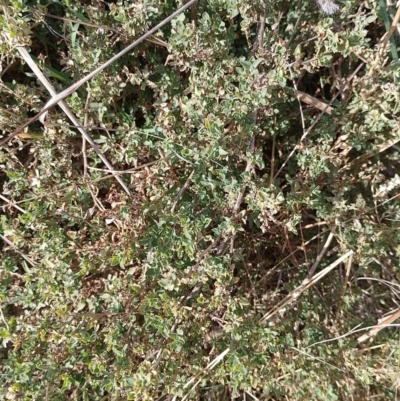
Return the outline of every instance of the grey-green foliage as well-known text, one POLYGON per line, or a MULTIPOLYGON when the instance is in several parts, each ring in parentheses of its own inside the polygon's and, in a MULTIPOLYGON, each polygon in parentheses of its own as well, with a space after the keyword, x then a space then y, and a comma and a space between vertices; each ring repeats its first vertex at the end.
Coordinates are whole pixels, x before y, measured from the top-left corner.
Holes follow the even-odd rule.
MULTIPOLYGON (((374 1, 363 2, 365 13, 357 13, 360 2, 348 2, 333 16, 322 15, 314 2, 267 2, 262 46, 252 49, 264 1, 202 1, 155 35, 169 47, 144 42, 67 99, 77 117, 103 129, 90 132, 118 171, 147 164, 122 176, 135 195, 130 200, 109 176, 92 150, 82 159, 82 142, 57 108, 47 118, 58 126, 28 128, 44 134, 40 140, 17 138, 0 152, 2 194, 22 209, 6 204, 0 222, 1 232, 14 246, 6 245, 1 262, 1 291, 3 356, 0 396, 4 399, 156 399, 163 394, 187 396, 192 378, 199 384, 190 394, 191 399, 227 399, 247 392, 261 399, 345 399, 352 394, 364 399, 369 395, 383 399, 392 395, 395 365, 392 339, 373 355, 359 351, 352 337, 308 347, 316 342, 342 334, 361 323, 375 324, 379 316, 393 307, 392 295, 383 284, 359 285, 359 275, 396 281, 398 270, 398 211, 396 171, 399 152, 388 143, 398 138, 399 95, 396 86, 396 70, 378 64, 379 71, 368 74, 377 54, 378 34, 368 32, 382 28, 374 1), (335 238, 319 269, 327 266, 349 249, 355 251, 349 282, 341 266, 263 327, 258 319, 301 283, 330 231, 335 238), (339 90, 344 90, 333 103, 334 113, 323 115, 302 142, 298 142, 320 113, 295 99, 296 88, 327 104, 339 90), (206 365, 229 347, 231 352, 208 374, 204 372, 206 365), (346 87, 346 80, 361 62, 366 63, 346 87), (279 175, 275 175, 295 146, 297 150, 279 175)), ((40 6, 22 1, 4 5, 7 15, 1 16, 2 32, 10 34, 14 40, 2 43, 2 51, 14 64, 2 77, 4 88, 0 121, 4 136, 41 107, 47 95, 15 57, 14 46, 26 45, 55 69, 77 80, 177 8, 179 1, 146 1, 84 4, 61 1, 42 7, 41 12, 93 23, 98 28, 44 17, 66 40, 38 28, 28 6, 40 6), (117 36, 106 27, 120 31, 117 36)))

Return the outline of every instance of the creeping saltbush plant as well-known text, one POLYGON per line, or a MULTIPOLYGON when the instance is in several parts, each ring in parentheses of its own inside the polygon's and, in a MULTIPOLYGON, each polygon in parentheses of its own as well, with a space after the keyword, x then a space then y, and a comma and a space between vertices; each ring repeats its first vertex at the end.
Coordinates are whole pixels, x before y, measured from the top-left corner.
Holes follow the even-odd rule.
MULTIPOLYGON (((377 348, 356 341, 364 332, 344 335, 356 327, 376 325, 381 317, 395 309, 398 294, 399 222, 398 186, 399 94, 395 36, 390 40, 391 54, 382 45, 385 15, 372 0, 350 2, 201 0, 72 94, 66 101, 132 192, 130 198, 58 107, 49 110, 45 125, 35 122, 0 149, 2 256, 0 262, 1 399, 97 400, 238 399, 289 400, 390 399, 398 386, 397 342, 395 329, 387 328, 376 333, 377 348), (319 272, 350 250, 354 254, 266 321, 261 318, 296 290, 314 266, 319 272)), ((27 48, 58 92, 92 71, 175 10, 183 3, 173 0, 71 2, 66 0, 49 3, 20 0, 3 4, 2 14, 0 127, 3 139, 43 107, 49 96, 16 50, 21 46, 27 48)))

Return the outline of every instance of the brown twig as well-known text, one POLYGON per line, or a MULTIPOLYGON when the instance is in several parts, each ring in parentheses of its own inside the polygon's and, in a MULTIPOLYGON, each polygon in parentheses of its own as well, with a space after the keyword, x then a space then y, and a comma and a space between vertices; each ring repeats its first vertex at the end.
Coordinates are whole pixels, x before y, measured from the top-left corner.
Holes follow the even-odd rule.
POLYGON ((180 190, 176 196, 172 207, 170 212, 174 212, 175 209, 180 199, 187 188, 188 187, 192 177, 193 177, 194 171, 193 169, 192 171, 187 179, 185 183, 180 190))

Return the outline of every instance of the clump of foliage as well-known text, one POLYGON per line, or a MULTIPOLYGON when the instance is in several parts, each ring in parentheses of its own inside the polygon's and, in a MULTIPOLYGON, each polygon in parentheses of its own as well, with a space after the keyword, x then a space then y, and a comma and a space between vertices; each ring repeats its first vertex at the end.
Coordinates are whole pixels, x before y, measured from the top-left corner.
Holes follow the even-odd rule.
MULTIPOLYGON (((0 281, 2 357, 0 399, 109 400, 206 399, 210 400, 245 399, 281 400, 390 399, 398 387, 398 342, 393 328, 379 331, 376 346, 359 347, 356 334, 341 336, 359 325, 370 326, 396 306, 398 291, 399 221, 399 118, 398 61, 385 62, 392 55, 380 45, 386 29, 375 1, 341 1, 338 13, 328 16, 321 13, 316 2, 199 0, 194 6, 87 83, 66 101, 99 146, 134 194, 130 199, 58 107, 50 110, 45 126, 35 123, 0 150, 1 216, 2 251, 0 281), (351 249, 355 254, 263 325, 259 319, 302 283, 331 233, 332 240, 317 269, 324 268, 351 249), (311 105, 297 99, 300 92, 312 96, 311 105)), ((27 46, 58 92, 91 71, 178 8, 181 2, 173 0, 72 2, 61 0, 47 4, 40 1, 16 0, 3 6, 1 56, 1 86, 0 121, 3 138, 42 108, 50 96, 16 54, 16 46, 27 46)))

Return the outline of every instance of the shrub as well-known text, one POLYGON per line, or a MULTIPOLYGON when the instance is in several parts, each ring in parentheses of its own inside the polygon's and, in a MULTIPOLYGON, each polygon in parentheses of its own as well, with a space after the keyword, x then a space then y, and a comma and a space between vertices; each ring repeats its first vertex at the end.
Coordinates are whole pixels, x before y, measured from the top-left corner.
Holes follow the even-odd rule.
MULTIPOLYGON (((87 148, 62 112, 55 107, 48 113, 46 126, 36 123, 0 150, 3 213, 0 220, 3 244, 0 275, 2 316, 3 361, 0 392, 2 399, 116 399, 154 400, 169 396, 179 399, 315 399, 387 399, 394 395, 397 383, 396 341, 390 328, 378 332, 379 347, 360 349, 356 334, 341 336, 359 325, 372 326, 386 312, 394 308, 397 285, 399 246, 397 185, 399 114, 398 69, 386 64, 380 40, 385 30, 375 1, 341 2, 337 14, 323 15, 315 2, 276 2, 225 0, 199 2, 100 74, 66 100, 97 143, 134 195, 130 199, 91 148, 87 148), (263 325, 259 319, 302 284, 330 234, 331 241, 317 268, 322 270, 351 249, 354 257, 335 269, 263 325)), ((74 3, 62 0, 45 6, 21 0, 4 5, 1 31, 12 39, 1 44, 3 57, 1 127, 4 137, 41 109, 49 97, 25 64, 16 56, 15 46, 28 46, 58 92, 87 74, 175 10, 180 2, 172 1, 74 3)), ((336 5, 318 1, 324 12, 336 11, 336 5)))

